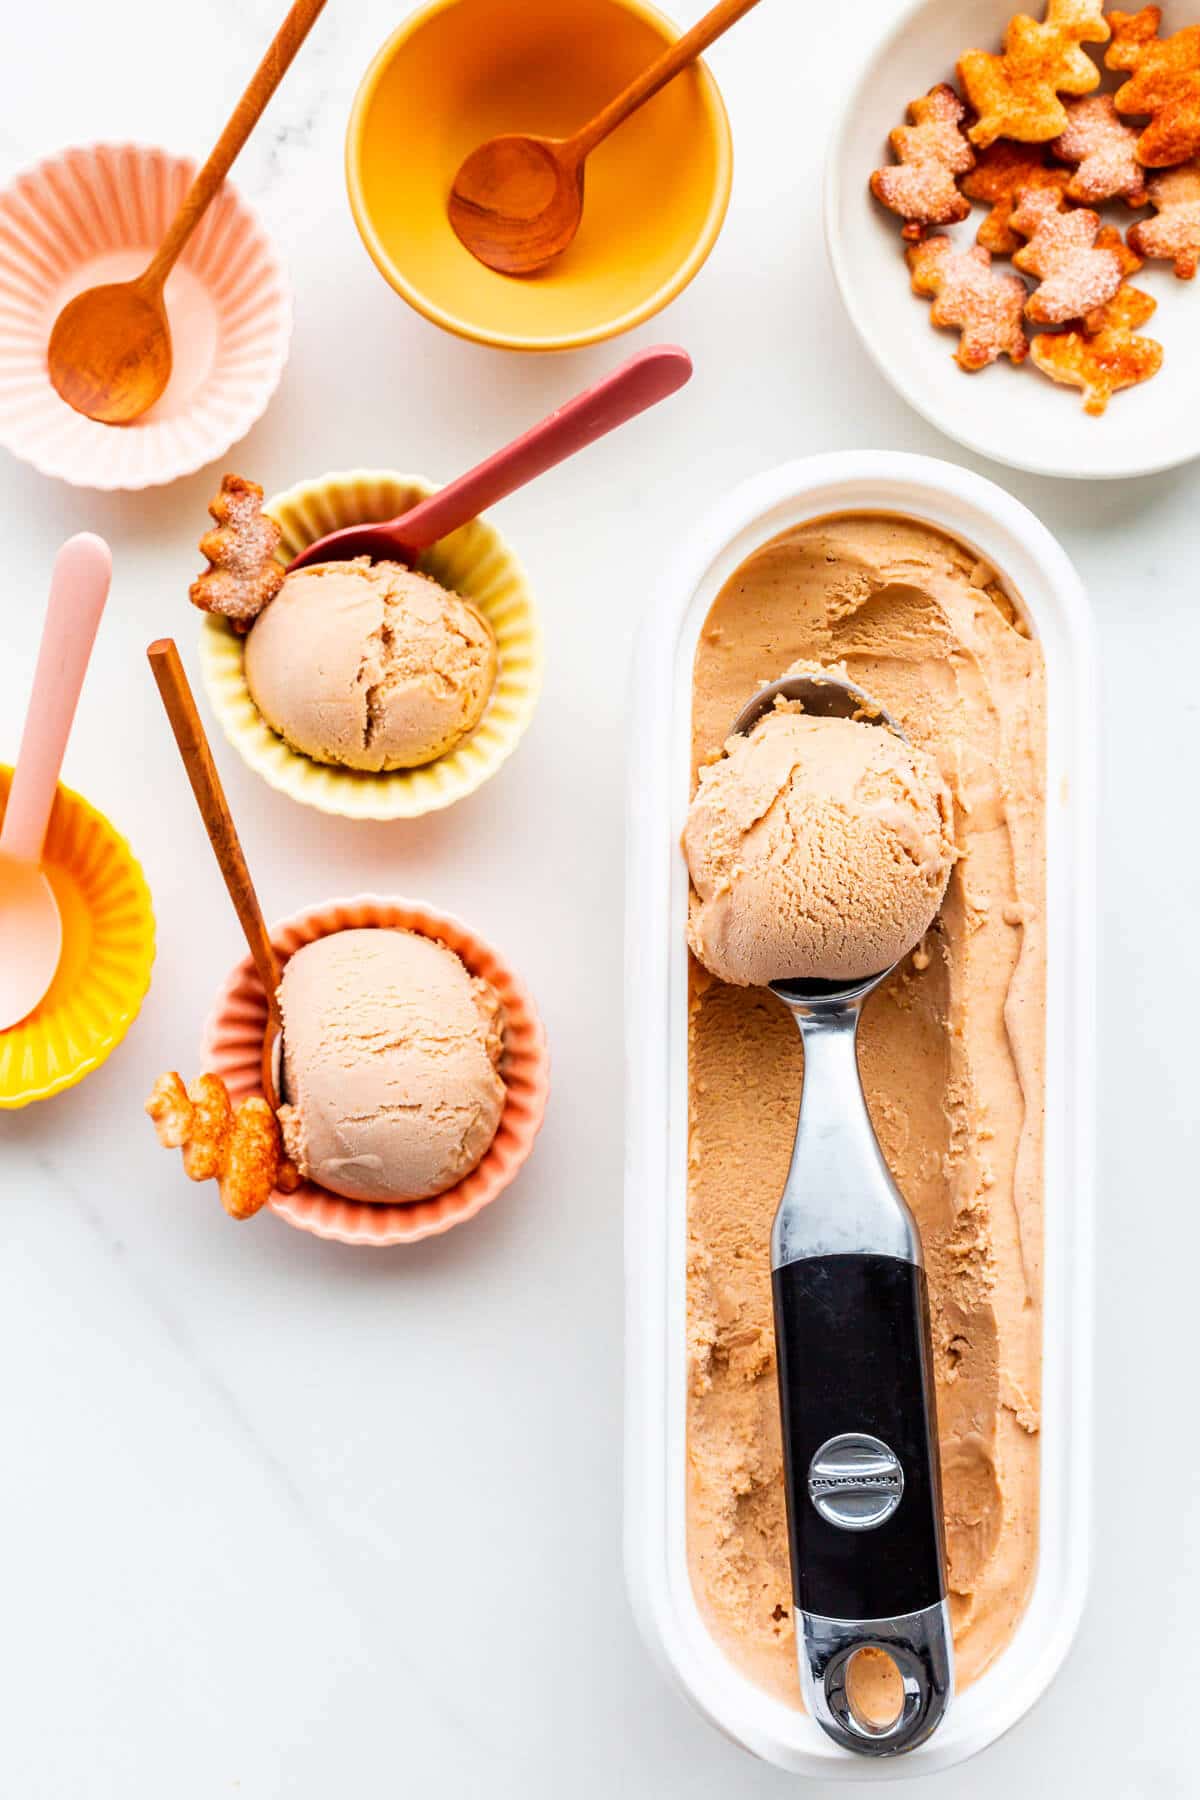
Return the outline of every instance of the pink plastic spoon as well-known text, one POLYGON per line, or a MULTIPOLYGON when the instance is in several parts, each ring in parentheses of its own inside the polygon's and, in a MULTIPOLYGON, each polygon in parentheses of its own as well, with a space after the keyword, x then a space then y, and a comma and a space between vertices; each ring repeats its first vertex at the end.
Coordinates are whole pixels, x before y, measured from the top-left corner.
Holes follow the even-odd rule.
POLYGON ((22 1021, 40 1002, 54 979, 62 951, 62 924, 56 899, 41 865, 42 849, 72 721, 111 580, 111 553, 102 538, 84 532, 64 543, 56 559, 31 698, 0 836, 0 1031, 22 1021))
POLYGON ((365 557, 413 564, 422 552, 516 490, 679 389, 690 379, 693 364, 687 352, 676 346, 658 346, 637 353, 614 372, 566 404, 493 456, 397 518, 385 522, 341 528, 309 545, 290 563, 289 573, 314 563, 365 557))

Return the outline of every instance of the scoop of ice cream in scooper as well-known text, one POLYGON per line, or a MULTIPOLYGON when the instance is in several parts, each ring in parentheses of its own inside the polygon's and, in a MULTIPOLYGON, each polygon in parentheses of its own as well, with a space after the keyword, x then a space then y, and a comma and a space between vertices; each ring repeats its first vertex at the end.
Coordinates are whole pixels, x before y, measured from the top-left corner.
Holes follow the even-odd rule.
POLYGON ((848 685, 808 675, 788 678, 761 693, 740 716, 723 758, 702 770, 684 840, 695 892, 688 931, 696 957, 718 977, 737 985, 764 985, 778 979, 856 981, 889 970, 925 934, 941 903, 953 859, 950 795, 931 759, 891 728, 871 729, 861 710, 867 698, 848 685), (855 712, 817 711, 832 704, 855 712))

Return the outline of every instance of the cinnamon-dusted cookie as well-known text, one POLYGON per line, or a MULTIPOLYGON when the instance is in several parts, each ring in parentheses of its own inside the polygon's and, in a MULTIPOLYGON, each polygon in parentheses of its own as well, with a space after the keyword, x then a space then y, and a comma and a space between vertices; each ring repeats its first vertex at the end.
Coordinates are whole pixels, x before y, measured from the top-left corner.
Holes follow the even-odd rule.
POLYGON ((1150 46, 1157 40, 1162 17, 1161 8, 1156 5, 1147 5, 1135 13, 1115 9, 1108 15, 1112 36, 1104 57, 1105 64, 1110 70, 1128 72, 1134 70, 1150 46))
POLYGON ((1148 183, 1147 194, 1157 216, 1139 221, 1129 229, 1128 240, 1131 248, 1144 258, 1173 260, 1176 277, 1189 280, 1195 277, 1200 261, 1200 157, 1156 176, 1148 183))
POLYGON ((1128 245, 1117 226, 1110 224, 1104 224, 1096 235, 1095 248, 1115 251, 1120 263, 1123 278, 1139 271, 1144 265, 1144 258, 1128 245))
POLYGON ((977 242, 995 256, 1011 256, 1025 241, 1011 229, 1011 215, 1021 191, 1042 186, 1064 194, 1072 177, 1067 169, 1052 167, 1047 163, 1045 147, 1000 140, 979 153, 974 169, 961 182, 961 192, 970 199, 987 203, 991 209, 977 231, 977 242))
POLYGON ((1067 116, 1059 94, 1080 95, 1095 91, 1101 80, 1100 68, 1081 46, 1086 43, 1107 44, 1111 31, 1103 16, 1102 0, 1049 0, 1042 22, 1020 13, 1009 22, 1001 55, 970 49, 959 59, 958 74, 964 93, 979 117, 968 133, 972 143, 982 148, 1003 137, 1027 143, 1050 142, 1067 127, 1067 116))
POLYGON ((224 1080, 215 1074, 203 1074, 186 1089, 178 1073, 172 1072, 160 1076, 144 1106, 164 1147, 182 1149, 185 1173, 194 1181, 217 1180, 224 1209, 236 1220, 247 1219, 263 1208, 276 1186, 291 1192, 298 1184, 298 1174, 284 1154, 280 1124, 263 1097, 247 1097, 233 1109, 224 1080))
POLYGON ((1037 367, 1056 381, 1080 387, 1085 411, 1093 415, 1103 414, 1113 393, 1153 378, 1164 360, 1162 346, 1151 338, 1138 335, 1138 329, 1153 314, 1156 304, 1152 297, 1124 283, 1115 296, 1094 314, 1088 328, 1035 335, 1031 343, 1031 359, 1037 367))
POLYGON ((955 359, 963 369, 976 372, 1005 354, 1018 364, 1029 354, 1021 319, 1028 289, 1018 277, 994 270, 988 250, 977 245, 958 250, 945 235, 934 235, 906 251, 914 292, 935 298, 930 316, 932 325, 959 329, 961 336, 955 359))
POLYGON ((1026 316, 1037 324, 1053 324, 1081 318, 1114 297, 1121 284, 1124 271, 1122 254, 1115 248, 1096 243, 1102 225, 1097 214, 1087 209, 1063 209, 1060 195, 1040 189, 1025 192, 1012 215, 1012 226, 1029 240, 1013 257, 1015 267, 1039 278, 1039 285, 1029 297, 1025 307, 1026 316))
POLYGON ((1113 40, 1105 59, 1110 68, 1131 71, 1131 78, 1115 91, 1114 104, 1120 115, 1150 116, 1150 123, 1141 130, 1137 142, 1137 158, 1146 168, 1176 167, 1200 152, 1200 25, 1191 25, 1162 40, 1157 36, 1162 14, 1158 6, 1149 6, 1132 15, 1117 10, 1112 13, 1113 40))
POLYGON ((1110 94, 1096 94, 1067 102, 1068 127, 1052 144, 1053 153, 1076 168, 1066 188, 1068 198, 1093 206, 1108 199, 1121 198, 1134 208, 1146 204, 1145 172, 1136 155, 1138 132, 1121 119, 1110 94))
POLYGON ((239 634, 247 633, 260 612, 276 596, 286 573, 275 557, 283 536, 279 525, 262 510, 264 495, 260 486, 237 475, 227 474, 208 509, 216 525, 201 538, 199 547, 210 567, 192 583, 189 593, 194 606, 224 616, 239 634))
POLYGON ((976 158, 961 128, 968 111, 953 88, 944 82, 908 105, 910 124, 895 128, 888 136, 896 164, 873 171, 869 185, 874 197, 904 220, 903 236, 918 241, 928 226, 954 223, 967 217, 971 208, 957 186, 955 177, 972 169, 976 158))

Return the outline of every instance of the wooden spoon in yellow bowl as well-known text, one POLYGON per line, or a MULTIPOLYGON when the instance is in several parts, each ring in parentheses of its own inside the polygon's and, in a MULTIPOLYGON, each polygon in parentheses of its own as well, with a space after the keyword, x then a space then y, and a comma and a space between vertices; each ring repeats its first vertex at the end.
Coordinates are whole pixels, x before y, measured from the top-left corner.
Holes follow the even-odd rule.
POLYGON ((759 0, 721 0, 697 24, 674 43, 592 119, 568 139, 506 134, 490 140, 468 155, 454 179, 448 203, 449 221, 461 243, 484 265, 507 275, 527 275, 544 267, 566 249, 578 231, 583 209, 584 169, 587 156, 621 124, 757 4, 759 0))

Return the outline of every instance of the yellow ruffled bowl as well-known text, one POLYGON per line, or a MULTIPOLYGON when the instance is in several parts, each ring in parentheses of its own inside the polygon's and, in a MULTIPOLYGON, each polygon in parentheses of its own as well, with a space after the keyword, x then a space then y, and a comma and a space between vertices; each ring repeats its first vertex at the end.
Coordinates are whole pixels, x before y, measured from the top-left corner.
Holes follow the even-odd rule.
MULTIPOLYGON (((59 785, 44 849, 44 864, 61 911, 64 949, 53 983, 40 1004, 24 1021, 0 1034, 0 1109, 16 1109, 69 1088, 99 1066, 121 1041, 138 1012, 149 985, 155 945, 155 930, 149 890, 129 846, 111 824, 79 795, 59 785)), ((0 765, 0 818, 6 805, 13 771, 0 765)))
MULTIPOLYGON (((524 569, 499 532, 485 520, 476 518, 420 557, 418 566, 448 588, 471 600, 491 623, 498 645, 498 676, 488 707, 476 730, 443 757, 422 767, 381 773, 355 771, 318 763, 287 745, 265 722, 250 696, 244 673, 244 641, 217 616, 206 616, 201 637, 202 676, 213 710, 225 733, 247 763, 271 785, 304 804, 341 816, 382 821, 416 817, 449 806, 479 788, 512 753, 532 717, 543 676, 541 633, 524 569)), ((354 470, 303 483, 269 500, 266 509, 282 527, 281 558, 285 563, 320 536, 344 526, 385 520, 400 514, 437 489, 422 477, 354 470)))

